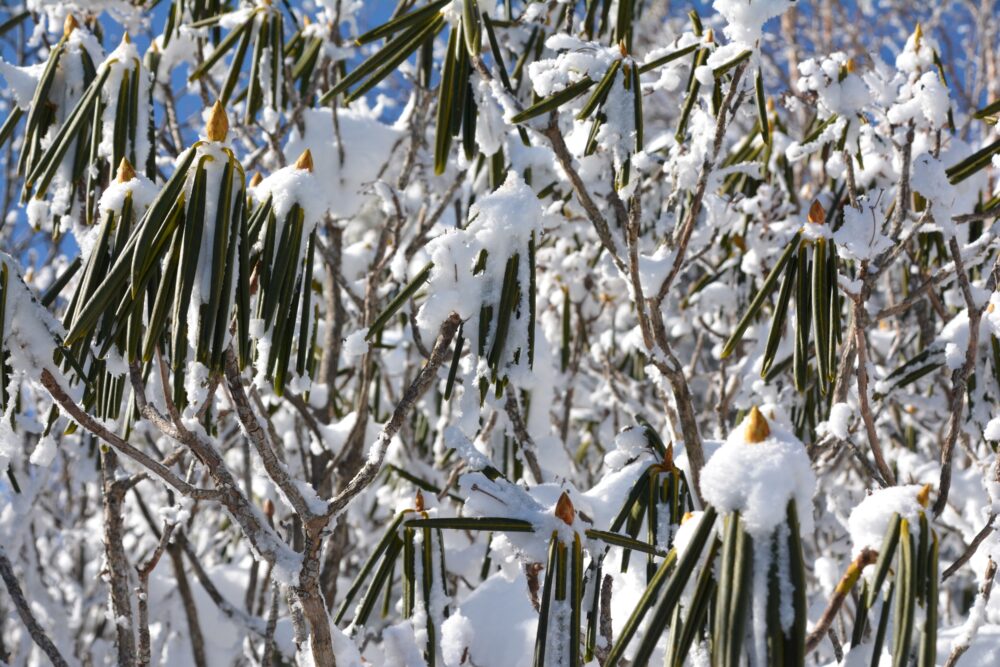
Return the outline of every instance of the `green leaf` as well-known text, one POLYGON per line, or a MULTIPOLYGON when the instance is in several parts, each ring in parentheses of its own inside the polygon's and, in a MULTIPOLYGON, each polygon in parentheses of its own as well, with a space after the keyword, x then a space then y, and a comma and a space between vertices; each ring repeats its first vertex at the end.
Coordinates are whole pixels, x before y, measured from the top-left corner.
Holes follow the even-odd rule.
POLYGON ((427 528, 462 530, 504 532, 534 532, 534 527, 530 522, 521 520, 498 517, 442 517, 440 518, 418 518, 406 520, 405 525, 412 528, 427 528))
POLYGON ((671 62, 693 52, 702 45, 697 42, 690 45, 669 53, 663 56, 642 64, 638 68, 640 74, 648 72, 671 62))
POLYGON ((511 119, 514 124, 521 123, 556 109, 586 92, 596 83, 586 76, 580 81, 569 85, 562 90, 533 104, 521 112, 517 114, 511 119))
POLYGON ((723 348, 721 358, 725 358, 732 354, 749 325, 754 318, 775 285, 785 265, 797 250, 801 236, 801 232, 797 232, 786 246, 778 260, 765 279, 761 287, 754 296, 745 313, 723 348))
POLYGON ((384 328, 384 327, 413 294, 429 279, 433 263, 428 263, 397 295, 374 320, 365 336, 365 340, 368 341, 384 328))
MULTIPOLYGON (((188 78, 189 81, 196 81, 202 77, 235 45, 237 40, 242 37, 244 33, 250 31, 255 24, 257 12, 253 12, 249 18, 237 27, 230 31, 224 39, 220 42, 209 56, 197 67, 192 71, 188 78)), ((263 20, 266 21, 266 14, 263 20)))

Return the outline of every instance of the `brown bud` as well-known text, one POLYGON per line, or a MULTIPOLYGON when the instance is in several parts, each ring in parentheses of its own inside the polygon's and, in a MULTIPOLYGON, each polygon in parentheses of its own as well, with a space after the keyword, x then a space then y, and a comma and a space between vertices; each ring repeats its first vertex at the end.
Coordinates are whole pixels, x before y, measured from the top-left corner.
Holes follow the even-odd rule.
POLYGON ((418 489, 416 492, 414 504, 416 511, 421 512, 425 511, 425 504, 424 497, 421 491, 418 489))
POLYGON ((565 524, 572 526, 575 518, 575 509, 567 493, 563 492, 559 498, 555 508, 555 516, 562 520, 565 524))
POLYGON ((846 63, 845 67, 847 72, 851 73, 855 72, 857 66, 854 58, 850 58, 846 63))
POLYGON ((251 178, 249 183, 249 187, 256 187, 263 179, 262 175, 258 172, 254 172, 253 176, 251 178))
POLYGON ((123 34, 123 43, 128 44, 132 41, 128 32, 126 30, 123 34))
POLYGON ((672 442, 667 444, 665 453, 663 461, 663 467, 667 470, 673 470, 674 466, 674 447, 672 442))
POLYGON ((73 14, 69 13, 66 17, 64 23, 64 37, 69 37, 73 31, 79 27, 79 23, 73 14))
POLYGON ((123 157, 118 167, 117 174, 117 183, 124 183, 136 178, 136 173, 133 167, 127 158, 123 157))
POLYGON ((206 126, 206 135, 209 141, 218 142, 224 141, 228 133, 229 124, 227 115, 221 101, 217 100, 210 111, 206 126))
POLYGON ((311 152, 307 147, 296 161, 295 168, 301 170, 306 170, 312 173, 314 165, 311 152))
POLYGON ((928 507, 930 493, 932 489, 932 485, 929 483, 923 485, 919 492, 917 494, 917 500, 920 505, 925 508, 928 507))
POLYGON ((818 200, 814 200, 810 207, 807 215, 807 219, 810 223, 817 224, 821 224, 825 223, 825 210, 818 200))
POLYGON ((704 37, 704 41, 709 44, 714 43, 714 31, 710 28, 705 31, 704 37))
POLYGON ((747 443, 753 444, 762 442, 770 436, 770 429, 768 423, 758 408, 755 405, 751 410, 746 422, 744 433, 744 437, 747 443))
POLYGON ((680 523, 682 525, 694 517, 693 513, 689 511, 684 514, 682 518, 680 523))
POLYGON ((268 519, 273 518, 275 511, 275 507, 273 503, 270 499, 265 499, 263 506, 264 512, 268 519))

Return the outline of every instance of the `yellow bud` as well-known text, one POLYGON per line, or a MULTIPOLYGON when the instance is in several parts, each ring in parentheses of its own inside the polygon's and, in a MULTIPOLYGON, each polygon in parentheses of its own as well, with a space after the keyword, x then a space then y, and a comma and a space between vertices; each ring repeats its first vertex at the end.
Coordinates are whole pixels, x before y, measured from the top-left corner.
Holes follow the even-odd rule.
POLYGON ((848 73, 853 73, 856 69, 856 62, 854 58, 850 58, 846 63, 846 69, 848 73))
POLYGON ((913 34, 914 38, 914 46, 916 49, 920 49, 920 42, 923 35, 922 28, 921 24, 918 22, 915 27, 913 34))
POLYGON ((136 178, 136 174, 133 167, 127 158, 123 157, 118 167, 117 174, 117 183, 124 183, 136 178))
POLYGON ((294 164, 296 169, 312 172, 314 165, 310 149, 305 149, 294 164))
POLYGON ((710 28, 705 31, 704 37, 704 41, 709 44, 714 43, 714 31, 710 28))
POLYGON ((992 302, 987 305, 986 312, 989 313, 993 313, 995 309, 995 303, 992 302))
POLYGON ((71 13, 66 16, 64 23, 64 37, 69 37, 73 31, 79 27, 79 24, 75 16, 71 13))
POLYGON ((691 512, 686 512, 683 516, 680 523, 682 525, 686 522, 694 517, 694 514, 691 512))
POLYGON ((416 493, 415 500, 415 509, 419 512, 423 512, 425 508, 425 504, 424 497, 421 491, 418 489, 416 493))
POLYGON ((217 100, 210 112, 206 125, 206 135, 209 141, 217 142, 221 142, 225 140, 228 134, 229 124, 227 115, 221 101, 217 100))
POLYGON ((249 183, 249 187, 256 187, 263 179, 262 175, 258 172, 255 172, 251 178, 249 183))
POLYGON ((762 442, 769 437, 770 433, 769 424, 763 415, 755 405, 751 410, 746 422, 744 433, 744 438, 748 444, 754 444, 762 442))
POLYGON ((926 483, 920 490, 917 495, 917 500, 920 505, 925 508, 928 507, 929 502, 929 498, 932 487, 931 483, 926 483))

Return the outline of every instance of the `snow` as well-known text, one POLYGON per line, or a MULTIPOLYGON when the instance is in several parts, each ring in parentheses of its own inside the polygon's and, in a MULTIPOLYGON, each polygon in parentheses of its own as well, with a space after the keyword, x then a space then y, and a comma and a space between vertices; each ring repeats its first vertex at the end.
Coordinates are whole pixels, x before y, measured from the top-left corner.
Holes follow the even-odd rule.
POLYGON ((151 204, 159 191, 155 184, 143 175, 139 174, 125 182, 114 181, 103 191, 99 200, 98 208, 101 215, 111 211, 117 215, 121 213, 126 198, 131 195, 134 216, 137 221, 151 204))
POLYGON ((343 349, 343 353, 346 359, 351 360, 356 359, 368 351, 368 344, 365 339, 368 333, 368 328, 363 328, 347 336, 344 342, 343 349))
POLYGON ((311 151, 315 164, 314 173, 323 175, 322 188, 309 191, 312 206, 320 215, 327 212, 335 217, 348 218, 358 213, 369 199, 368 186, 378 178, 396 143, 403 137, 403 131, 380 122, 371 112, 360 109, 338 109, 335 126, 332 110, 326 109, 307 109, 303 114, 304 134, 294 127, 284 150, 285 158, 292 163, 307 149, 311 151), (343 150, 343 162, 339 156, 343 150))
POLYGON ((461 665, 461 650, 468 647, 470 663, 483 667, 518 667, 531 663, 538 615, 531 605, 523 578, 509 579, 501 571, 479 584, 443 624, 441 628, 443 656, 448 667, 461 665), (502 632, 496 624, 502 619, 502 632))
POLYGON ((827 428, 829 432, 837 438, 845 441, 850 435, 849 428, 850 422, 854 414, 854 410, 846 403, 840 402, 831 406, 829 418, 827 422, 827 428))
MULTIPOLYGON (((262 204, 270 198, 276 220, 283 222, 294 205, 299 205, 303 211, 303 239, 307 238, 326 212, 323 204, 327 196, 325 185, 312 171, 291 165, 280 169, 262 180, 253 190, 253 195, 258 204, 262 204)), ((300 249, 300 255, 305 253, 305 242, 300 249)))
POLYGON ((789 0, 722 0, 715 0, 712 7, 725 18, 727 24, 724 30, 727 37, 732 41, 746 44, 752 47, 761 38, 764 24, 785 12, 793 3, 789 0))
POLYGON ((797 84, 799 90, 816 92, 818 99, 818 106, 821 118, 828 118, 833 114, 849 117, 866 108, 872 101, 871 95, 862 78, 857 74, 846 70, 851 60, 844 52, 836 52, 825 58, 808 58, 799 64, 799 78, 797 84))
POLYGON ((850 514, 848 526, 852 548, 852 557, 856 557, 865 548, 880 550, 892 514, 897 513, 912 524, 919 520, 919 516, 925 509, 918 500, 918 495, 922 489, 922 485, 905 485, 875 490, 857 505, 850 514))
POLYGON ((643 427, 633 426, 622 430, 615 438, 616 449, 605 455, 605 463, 609 469, 616 470, 621 469, 626 463, 640 455, 644 451, 648 450, 648 443, 643 427))
POLYGON ((882 232, 882 224, 885 219, 885 206, 884 197, 877 197, 873 202, 868 195, 861 195, 858 200, 860 210, 846 205, 843 210, 843 221, 839 229, 832 236, 837 245, 838 253, 845 257, 859 261, 872 260, 892 246, 890 239, 882 232))
MULTIPOLYGON (((986 304, 940 538, 942 564, 953 563, 1000 505, 990 443, 1000 441, 992 343, 1000 334, 1000 298, 988 282, 997 251, 996 225, 954 221, 997 196, 1000 155, 971 179, 952 185, 947 170, 997 138, 994 126, 971 117, 967 95, 952 96, 934 61, 936 49, 949 72, 978 71, 925 35, 889 31, 874 47, 862 21, 831 37, 835 53, 816 52, 819 22, 799 21, 798 67, 790 67, 775 18, 793 4, 787 0, 714 0, 698 36, 680 8, 667 2, 637 17, 634 53, 611 41, 616 2, 600 35, 588 35, 571 3, 525 3, 508 24, 502 2, 476 0, 493 19, 509 72, 527 55, 513 93, 474 70, 469 77, 478 114, 474 140, 483 157, 503 155, 507 177, 495 192, 487 163, 453 150, 443 176, 432 171, 434 95, 414 90, 416 57, 349 108, 309 108, 290 87, 285 107, 266 88, 254 125, 242 126, 243 101, 233 101, 230 137, 188 148, 207 160, 209 190, 193 295, 181 314, 193 342, 209 292, 221 166, 231 158, 266 177, 247 193, 251 209, 270 197, 280 227, 294 204, 303 207, 307 234, 342 252, 337 315, 329 312, 324 259, 316 256, 317 370, 331 335, 340 337, 334 377, 318 372, 290 378, 288 401, 275 396, 264 375, 273 342, 263 320, 249 321, 257 357, 243 380, 253 378, 282 464, 313 514, 325 512, 328 492, 341 487, 351 434, 359 436, 361 464, 391 464, 446 492, 424 494, 428 516, 505 517, 526 521, 532 532, 434 531, 431 547, 446 552, 448 572, 433 560, 431 599, 418 595, 409 619, 400 614, 398 562, 389 612, 363 628, 330 628, 338 665, 423 665, 430 622, 438 629, 439 665, 498 667, 531 663, 538 621, 523 570, 545 560, 552 533, 565 542, 610 526, 642 472, 661 462, 636 423, 649 421, 689 480, 694 480, 678 413, 678 397, 646 346, 629 277, 616 268, 542 130, 550 115, 524 126, 532 145, 524 146, 509 119, 538 98, 620 67, 607 92, 594 154, 584 155, 593 123, 574 118, 590 92, 570 101, 551 117, 564 134, 576 172, 608 222, 614 250, 628 267, 633 256, 647 298, 678 265, 676 280, 659 305, 664 333, 688 380, 706 459, 698 508, 740 513, 756 544, 744 664, 768 664, 764 624, 771 564, 782 582, 777 607, 785 629, 793 622, 785 509, 795 499, 807 559, 809 620, 818 619, 852 552, 879 547, 893 510, 916 521, 922 510, 917 483, 865 494, 866 475, 836 439, 864 442, 853 377, 843 398, 798 392, 785 370, 764 381, 759 370, 775 297, 767 302, 735 356, 722 363, 718 354, 753 294, 803 220, 803 206, 816 199, 832 212, 826 225, 804 225, 803 237, 837 246, 840 290, 861 294, 861 263, 873 263, 897 243, 908 244, 867 292, 869 376, 881 394, 893 369, 922 349, 944 366, 911 386, 872 400, 880 442, 900 481, 937 481, 949 407, 949 373, 965 363, 970 318, 946 243, 958 242, 977 304, 986 304), (414 338, 430 348, 440 324, 452 311, 462 317, 464 341, 451 399, 442 399, 452 350, 397 431, 379 433, 426 360, 414 338), (375 312, 429 264, 430 277, 413 297, 416 322, 388 322, 376 347, 367 344, 366 282, 384 229, 388 230, 384 271, 374 285, 375 312), (480 328, 489 350, 507 261, 519 254, 515 312, 498 370, 505 394, 479 388, 493 373, 476 340, 480 328), (715 69, 751 50, 734 113, 715 157, 715 69), (692 71, 692 54, 643 74, 640 92, 626 89, 620 72, 692 45, 705 49, 707 59, 692 71), (761 66, 767 88, 772 145, 745 134, 757 121, 751 78, 761 66), (911 142, 909 172, 914 205, 898 220, 904 145, 911 142), (689 77, 702 83, 682 137, 675 135, 689 77), (518 444, 505 400, 516 395, 532 444, 518 444), (851 166, 860 206, 835 210, 851 166), (705 196, 690 237, 679 243, 700 182, 705 196), (636 153, 635 94, 644 102, 645 150, 636 153), (761 404, 768 433, 761 429, 732 419, 761 404), (635 243, 618 215, 616 194, 638 222, 635 243), (534 448, 545 484, 525 469, 523 447, 534 448), (910 312, 876 320, 874 314, 913 296, 910 312), (554 514, 564 493, 576 509, 570 526, 554 514), (315 463, 329 460, 331 474, 317 485, 315 463), (528 284, 533 277, 535 316, 530 330, 528 284), (435 210, 441 214, 419 239, 416 232, 435 210), (309 148, 313 171, 293 165, 309 148), (536 271, 529 276, 527 247, 534 241, 536 271), (629 183, 613 182, 628 161, 629 183), (532 366, 524 353, 531 335, 535 346, 532 366)), ((115 661, 114 638, 89 631, 106 617, 100 472, 94 467, 95 442, 56 409, 38 379, 45 368, 91 412, 103 411, 104 399, 53 359, 76 275, 48 308, 37 302, 75 256, 90 257, 103 217, 130 202, 138 220, 163 185, 161 178, 104 182, 118 91, 141 59, 140 114, 151 91, 160 125, 168 95, 179 102, 181 145, 198 139, 197 96, 215 91, 232 55, 222 59, 202 84, 184 81, 214 30, 182 26, 151 44, 161 59, 154 78, 142 49, 163 21, 126 0, 27 0, 27 59, 0 61, 4 112, 30 105, 47 51, 61 36, 63 16, 99 16, 102 39, 82 25, 68 37, 49 100, 56 122, 40 144, 48 147, 82 94, 83 55, 108 70, 97 164, 99 224, 85 220, 81 190, 69 181, 72 147, 44 199, 15 204, 4 216, 2 264, 10 273, 2 347, 11 356, 0 428, 0 538, 45 628, 74 628, 95 666, 115 661), (139 42, 101 43, 134 21, 139 42)), ((273 561, 280 605, 275 637, 282 663, 315 664, 320 658, 295 646, 288 587, 298 585, 304 559, 289 544, 294 512, 246 443, 224 384, 210 393, 210 371, 192 355, 179 361, 184 378, 164 380, 153 362, 146 385, 150 401, 165 412, 164 386, 180 382, 191 400, 182 422, 219 451, 250 502, 250 520, 205 503, 170 497, 153 474, 139 488, 153 524, 181 523, 195 553, 225 599, 220 607, 193 583, 208 664, 228 664, 259 648, 271 590, 267 564, 257 570, 261 610, 243 611, 253 561, 273 561), (208 401, 207 418, 197 422, 192 412, 208 401)), ((972 604, 987 558, 1000 559, 1000 537, 993 532, 941 591, 938 657, 969 643, 963 662, 992 665, 1000 654, 1000 598, 972 604)), ((339 591, 368 557, 389 516, 413 505, 414 485, 398 474, 382 475, 337 516, 350 546, 339 574, 339 591)), ((384 45, 353 42, 371 23, 362 0, 322 0, 293 8, 307 40, 320 39, 320 52, 351 69, 384 45)), ((149 595, 154 664, 190 665, 190 631, 168 557, 155 570, 149 595)), ((616 637, 647 586, 644 554, 622 572, 621 548, 582 538, 587 564, 600 558, 611 581, 611 627, 616 637)), ((129 423, 125 415, 97 421, 160 458, 170 456, 178 444, 144 419, 129 423)), ((131 499, 125 504, 125 549, 135 563, 153 551, 155 536, 131 499)), ((661 513, 651 532, 684 554, 704 512, 694 511, 676 527, 661 513)), ((222 33, 257 15, 290 17, 281 3, 247 0, 224 8, 222 33)), ((568 619, 565 603, 551 607, 549 662, 562 662, 568 619)), ((25 663, 26 632, 14 616, 1 624, 12 664, 25 663)), ((865 1, 845 8, 851 18, 879 16, 898 28, 900 17, 865 1)), ((154 161, 163 176, 177 167, 171 128, 154 161)), ((188 457, 172 470, 209 489, 202 464, 188 457)), ((987 47, 980 25, 956 26, 978 57, 987 47)), ((127 362, 116 352, 104 359, 103 378, 126 379, 127 362)), ((842 664, 868 664, 871 645, 852 647, 842 664)), ((712 658, 700 637, 688 662, 702 667, 712 658)), ((440 10, 454 29, 462 19, 462 0, 440 10)), ((792 355, 792 314, 776 362, 792 355)), ((120 480, 143 471, 135 461, 122 456, 120 480)), ((258 68, 265 79, 279 64, 267 49, 258 68)), ((135 136, 137 158, 148 149, 143 119, 135 136)), ((934 35, 951 16, 946 7, 931 19, 934 35)), ((816 664, 831 664, 826 642, 814 654, 816 664)), ((443 34, 432 45, 437 68, 444 48, 443 34)), ((663 664, 664 636, 649 663, 663 664)), ((20 155, 22 122, 9 145, 20 155)), ((690 604, 693 582, 687 582, 680 604, 690 604)), ((251 286, 252 313, 261 294, 251 286)))
POLYGON ((45 68, 45 62, 21 67, 8 63, 0 57, 0 75, 6 80, 18 107, 25 111, 29 110, 39 81, 45 68))
POLYGON ((3 295, 5 302, 3 329, 4 333, 3 347, 10 353, 9 362, 15 373, 22 373, 33 380, 38 380, 43 370, 48 370, 71 395, 79 394, 79 388, 71 389, 65 381, 62 371, 52 360, 56 344, 65 334, 65 330, 46 309, 41 306, 20 275, 19 263, 7 254, 0 251, 0 266, 7 268, 7 288, 3 295))
POLYGON ((725 444, 709 458, 701 475, 701 490, 706 502, 713 506, 721 513, 739 512, 749 534, 755 538, 767 538, 786 518, 785 507, 790 500, 795 499, 803 533, 809 533, 812 523, 812 497, 817 482, 803 444, 791 433, 771 422, 769 436, 761 442, 748 442, 745 432, 749 423, 748 417, 730 435, 725 444))
POLYGON ((463 229, 450 230, 428 243, 428 250, 435 265, 428 284, 429 296, 418 312, 417 321, 425 329, 437 329, 451 311, 458 312, 463 320, 477 316, 482 303, 495 301, 499 294, 507 258, 517 251, 522 254, 521 266, 527 266, 527 245, 532 233, 541 231, 543 220, 542 209, 534 193, 515 172, 510 172, 502 186, 473 205, 469 215, 470 223, 463 229), (482 249, 490 249, 485 271, 477 275, 471 273, 482 249))
POLYGON ((29 460, 31 464, 43 467, 48 467, 54 459, 57 453, 57 444, 50 434, 42 437, 36 445, 29 460))
POLYGON ((621 59, 621 51, 616 47, 608 47, 596 42, 589 42, 564 34, 557 33, 547 39, 545 45, 548 49, 561 52, 556 58, 536 61, 528 64, 528 72, 535 94, 546 97, 562 90, 571 84, 588 78, 595 82, 599 81, 615 60, 621 59))

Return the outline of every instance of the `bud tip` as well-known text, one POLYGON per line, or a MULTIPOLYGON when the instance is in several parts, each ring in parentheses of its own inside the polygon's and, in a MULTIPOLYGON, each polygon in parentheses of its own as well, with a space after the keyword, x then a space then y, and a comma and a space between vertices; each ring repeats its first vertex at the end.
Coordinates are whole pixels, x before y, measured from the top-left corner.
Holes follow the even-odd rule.
POLYGON ((568 525, 572 526, 575 516, 575 509, 571 500, 566 492, 563 492, 559 498, 555 508, 555 516, 568 525))
POLYGON ((127 158, 123 157, 117 169, 117 183, 124 183, 136 178, 136 173, 133 167, 127 158))
POLYGON ((825 223, 825 217, 826 219, 825 211, 822 205, 818 200, 814 200, 810 207, 807 215, 807 219, 810 223, 817 224, 821 224, 825 223))
POLYGON ((925 508, 928 507, 930 494, 932 487, 933 486, 929 483, 923 485, 919 492, 917 494, 917 500, 920 505, 925 508))
POLYGON ((220 100, 217 100, 210 111, 206 125, 206 135, 209 141, 221 142, 225 140, 228 133, 229 125, 228 118, 224 108, 220 100))
POLYGON ((766 419, 755 405, 751 410, 746 422, 744 436, 747 443, 752 444, 763 442, 770 434, 770 428, 766 419))
POLYGON ((311 152, 307 147, 296 161, 295 165, 296 169, 312 172, 314 165, 311 152))
POLYGON ((64 37, 69 37, 73 31, 79 27, 79 23, 73 14, 69 13, 66 17, 64 21, 64 37))

